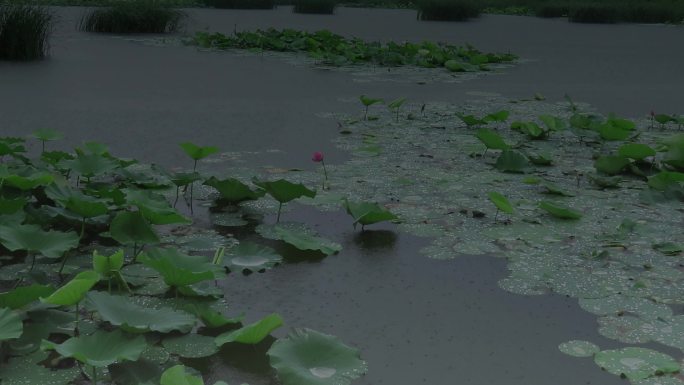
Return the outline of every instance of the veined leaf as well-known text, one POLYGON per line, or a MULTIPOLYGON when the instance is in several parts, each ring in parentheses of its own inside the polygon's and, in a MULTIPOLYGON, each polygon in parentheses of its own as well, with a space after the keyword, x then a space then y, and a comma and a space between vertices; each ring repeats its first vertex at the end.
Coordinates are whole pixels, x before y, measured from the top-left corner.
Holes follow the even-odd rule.
POLYGON ((274 330, 283 325, 283 321, 280 315, 276 313, 274 313, 267 316, 261 320, 236 330, 224 333, 216 337, 215 341, 218 347, 230 342, 237 342, 245 344, 256 344, 260 342, 274 330))

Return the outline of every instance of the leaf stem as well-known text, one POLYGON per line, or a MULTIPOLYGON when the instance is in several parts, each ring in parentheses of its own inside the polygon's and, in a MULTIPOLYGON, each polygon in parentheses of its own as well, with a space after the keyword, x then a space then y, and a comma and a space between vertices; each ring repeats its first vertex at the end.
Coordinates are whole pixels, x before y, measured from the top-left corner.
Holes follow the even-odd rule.
POLYGON ((280 215, 281 214, 282 202, 279 202, 279 205, 277 214, 277 218, 276 223, 279 223, 280 215))

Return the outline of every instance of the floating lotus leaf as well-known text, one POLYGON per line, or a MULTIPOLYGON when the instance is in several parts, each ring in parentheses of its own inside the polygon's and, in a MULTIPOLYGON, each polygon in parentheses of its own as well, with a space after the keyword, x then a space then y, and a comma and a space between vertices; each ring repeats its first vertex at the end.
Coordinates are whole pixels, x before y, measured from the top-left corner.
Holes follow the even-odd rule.
POLYGON ((21 319, 18 314, 14 312, 9 308, 0 307, 0 343, 4 340, 14 339, 20 337, 23 331, 23 324, 21 319))
POLYGON ((268 351, 271 366, 275 369, 279 379, 285 385, 348 385, 355 379, 366 373, 367 369, 366 363, 360 359, 358 350, 344 345, 338 338, 308 329, 296 329, 285 338, 276 341, 268 351))
POLYGON ((140 211, 131 212, 127 211, 123 211, 118 213, 111 222, 110 227, 110 233, 112 238, 124 245, 135 245, 154 244, 159 243, 159 239, 148 221, 140 211))
POLYGON ((363 226, 369 225, 386 221, 390 221, 398 219, 398 217, 389 211, 380 206, 376 203, 366 202, 350 202, 345 199, 343 205, 349 215, 351 215, 354 220, 354 227, 358 222, 363 226))
POLYGON ((621 173, 631 162, 626 158, 622 156, 604 156, 599 158, 595 161, 594 166, 596 170, 602 173, 609 175, 613 175, 621 173))
POLYGON ((172 207, 164 196, 150 191, 144 190, 130 189, 125 191, 126 195, 126 199, 129 204, 137 206, 141 214, 151 223, 156 225, 175 224, 187 224, 192 223, 192 220, 181 215, 172 207))
POLYGON ((221 200, 232 203, 238 203, 247 200, 254 200, 260 198, 265 194, 265 190, 259 190, 255 191, 239 180, 234 178, 229 178, 220 180, 214 177, 211 177, 203 184, 214 188, 219 192, 221 200))
POLYGON ((658 251, 666 255, 670 255, 672 256, 680 254, 684 251, 684 246, 671 242, 664 242, 660 243, 653 244, 653 249, 658 251))
POLYGON ((267 270, 282 262, 282 257, 273 249, 269 247, 249 242, 241 242, 238 246, 231 248, 228 253, 224 256, 223 265, 231 271, 238 272, 246 271, 255 272, 267 270))
POLYGON ((672 315, 672 310, 669 306, 655 302, 645 298, 635 297, 631 297, 620 295, 613 295, 600 298, 579 298, 579 304, 583 309, 599 316, 612 315, 617 315, 623 313, 633 313, 645 319, 657 319, 655 318, 669 319, 672 315))
POLYGON ((597 130, 602 139, 610 141, 626 140, 631 134, 633 132, 617 125, 609 123, 604 123, 597 128, 597 130))
POLYGON ((674 373, 680 370, 680 365, 671 357, 665 354, 649 349, 634 347, 629 347, 621 349, 601 351, 595 355, 595 361, 598 366, 613 374, 623 376, 631 380, 639 380, 654 376, 659 373, 674 373))
POLYGON ((605 337, 627 343, 644 343, 649 342, 652 338, 652 327, 648 322, 636 317, 629 315, 621 316, 606 316, 598 319, 599 327, 599 333, 605 337))
POLYGON ((497 208, 497 209, 509 214, 513 214, 513 207, 505 196, 497 192, 488 192, 488 196, 490 200, 497 208))
POLYGON ((280 224, 271 226, 260 225, 256 228, 257 232, 264 237, 270 239, 281 240, 295 247, 300 250, 307 251, 305 250, 319 251, 326 255, 331 255, 337 253, 342 249, 341 245, 323 238, 314 235, 313 231, 300 224, 280 224))
POLYGON ((505 150, 509 148, 508 144, 506 144, 504 140, 500 135, 493 131, 485 128, 481 128, 476 132, 475 136, 489 149, 505 150))
POLYGON ((547 201, 543 201, 539 203, 539 207, 546 211, 556 218, 565 219, 578 219, 582 217, 581 213, 572 209, 565 207, 547 201))
POLYGON ((79 240, 79 236, 74 232, 46 231, 35 225, 0 225, 0 242, 5 247, 11 251, 22 250, 33 253, 39 253, 49 258, 60 258, 65 252, 78 246, 79 240))
POLYGON ((122 327, 125 331, 138 332, 154 331, 164 333, 168 333, 175 330, 185 333, 189 332, 194 326, 197 320, 196 317, 185 312, 165 308, 151 309, 139 306, 128 300, 127 297, 112 295, 105 292, 92 291, 87 296, 93 308, 98 312, 103 320, 108 322, 113 325, 122 327))
POLYGON ((196 334, 189 334, 181 336, 165 338, 161 343, 168 352, 186 358, 198 358, 210 356, 218 352, 218 347, 215 342, 215 338, 213 337, 196 334))
POLYGON ((521 153, 515 150, 504 150, 497 159, 495 166, 498 170, 505 172, 522 173, 529 167, 529 163, 527 158, 521 153))
POLYGON ((592 357, 596 353, 600 351, 599 347, 591 342, 578 340, 572 340, 559 345, 559 350, 564 353, 576 357, 592 357))
POLYGON ((136 361, 142 352, 148 345, 143 336, 130 337, 118 330, 110 332, 100 330, 91 335, 73 337, 60 344, 56 344, 49 341, 43 341, 42 350, 54 350, 64 357, 72 357, 83 363, 96 367, 104 367, 114 363, 127 360, 132 361, 136 361))
POLYGON ((56 370, 49 369, 38 363, 44 361, 47 357, 47 353, 39 351, 25 356, 15 357, 9 360, 9 362, 2 367, 2 385, 63 385, 72 384, 74 379, 81 374, 80 370, 76 367, 64 369, 56 370))
POLYGON ((276 313, 273 313, 256 322, 236 330, 227 332, 220 335, 215 338, 215 342, 219 347, 230 342, 237 342, 245 344, 256 344, 260 342, 270 334, 274 330, 283 325, 283 321, 280 315, 276 313))
POLYGON ((658 376, 656 377, 651 377, 644 379, 640 380, 636 380, 630 381, 632 385, 684 385, 684 381, 678 377, 670 376, 658 376))
POLYGON ((214 279, 220 275, 220 270, 218 266, 212 264, 208 258, 203 256, 192 256, 184 254, 176 249, 164 249, 154 248, 146 251, 138 256, 138 261, 158 271, 163 277, 166 284, 173 287, 177 287, 191 285, 205 280, 214 279))
POLYGON ((42 299, 43 302, 63 306, 69 306, 77 304, 83 299, 85 295, 100 279, 99 274, 93 271, 85 271, 78 274, 71 280, 47 297, 42 299))
POLYGON ((648 186, 658 191, 664 191, 673 186, 680 186, 684 184, 684 173, 666 171, 662 171, 656 175, 648 178, 648 186))
POLYGON ((548 130, 553 131, 560 131, 566 128, 566 121, 558 117, 550 115, 544 115, 539 115, 538 117, 544 124, 548 130))
POLYGON ((0 307, 7 307, 11 309, 19 309, 37 300, 42 297, 46 297, 53 293, 55 289, 49 285, 34 284, 29 286, 19 287, 8 292, 2 293, 0 295, 0 307))

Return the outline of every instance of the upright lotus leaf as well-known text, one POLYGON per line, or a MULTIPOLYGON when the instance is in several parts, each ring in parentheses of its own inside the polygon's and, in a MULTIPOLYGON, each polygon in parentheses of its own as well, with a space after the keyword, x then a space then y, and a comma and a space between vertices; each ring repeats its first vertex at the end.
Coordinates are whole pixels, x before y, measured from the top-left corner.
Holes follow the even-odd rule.
POLYGON ((23 331, 23 324, 21 319, 18 314, 13 311, 9 308, 0 307, 0 343, 5 340, 14 339, 20 337, 23 331))
POLYGON ((47 297, 42 299, 43 302, 61 306, 69 306, 77 304, 84 298, 86 294, 100 279, 99 274, 93 271, 83 271, 78 274, 71 280, 47 297))
POLYGON ((88 293, 87 297, 93 308, 99 313, 103 320, 108 322, 114 326, 118 326, 129 332, 143 332, 152 331, 164 333, 168 333, 172 331, 178 331, 184 333, 191 331, 197 321, 196 317, 186 312, 173 310, 169 308, 157 308, 155 309, 143 307, 135 304, 123 296, 111 295, 105 292, 92 291, 88 293))
POLYGON ((41 186, 46 186, 54 182, 54 177, 51 173, 28 168, 19 174, 12 174, 5 176, 0 176, 0 180, 3 185, 10 186, 25 191, 31 190, 41 186))
POLYGON ((163 195, 151 191, 135 189, 125 189, 126 201, 130 204, 136 206, 143 217, 151 223, 156 225, 179 224, 189 224, 193 221, 183 216, 174 209, 163 195))
POLYGON ((283 325, 283 319, 279 314, 273 313, 254 323, 244 326, 239 329, 221 334, 215 338, 215 342, 219 347, 230 342, 236 342, 246 344, 256 344, 260 342, 272 332, 272 331, 283 325))
POLYGON ((162 276, 166 284, 173 287, 178 287, 191 285, 199 282, 216 278, 220 276, 220 267, 213 265, 209 259, 203 256, 192 256, 184 254, 176 249, 165 249, 156 248, 145 251, 138 256, 138 261, 158 271, 162 276))
POLYGON ((244 316, 244 314, 235 317, 229 318, 220 312, 212 308, 207 304, 195 301, 184 305, 180 308, 185 311, 195 315, 201 319, 205 326, 211 328, 216 328, 228 325, 229 324, 236 324, 241 322, 244 316))
POLYGON ((621 146, 618 150, 618 155, 622 157, 629 158, 639 161, 643 160, 646 158, 651 157, 656 155, 656 151, 652 148, 646 144, 634 143, 628 143, 621 146))
POLYGON ((252 190, 249 186, 234 178, 218 179, 213 176, 203 183, 203 184, 214 188, 220 193, 220 200, 235 204, 247 200, 255 200, 265 195, 265 190, 252 190))
POLYGON ((594 161, 594 166, 596 169, 598 171, 608 175, 615 175, 620 173, 631 163, 629 159, 622 156, 602 156, 594 161))
POLYGON ((529 163, 527 158, 521 153, 515 150, 504 150, 497 159, 495 166, 498 170, 505 172, 522 173, 529 167, 529 163))
POLYGON ((318 251, 326 255, 331 255, 338 252, 343 248, 339 244, 317 236, 313 231, 309 229, 304 225, 296 223, 287 223, 289 224, 263 225, 258 226, 256 230, 259 234, 265 238, 279 240, 287 243, 295 247, 300 250, 307 251, 307 250, 318 251))
POLYGON ((20 211, 25 207, 28 202, 26 198, 21 197, 12 199, 7 199, 0 196, 0 215, 10 215, 20 211))
POLYGON ((8 292, 2 293, 0 295, 0 307, 7 307, 11 309, 19 309, 37 300, 42 297, 46 297, 53 293, 55 289, 49 285, 31 284, 33 285, 27 286, 19 287, 8 292))
POLYGON ((681 170, 684 170, 684 134, 678 134, 668 138, 664 142, 665 146, 667 147, 667 151, 662 161, 664 163, 681 170))
POLYGON ((541 127, 537 124, 533 122, 515 122, 511 124, 511 129, 520 131, 525 134, 529 137, 533 139, 543 139, 548 138, 549 130, 545 129, 541 127))
POLYGON ((241 242, 240 244, 230 249, 228 253, 224 256, 223 265, 232 272, 243 272, 247 271, 251 272, 264 271, 282 263, 282 257, 272 248, 254 243, 250 242, 241 242))
POLYGON ((504 140, 500 135, 493 131, 485 128, 481 128, 476 132, 475 136, 485 145, 487 149, 506 150, 510 147, 506 144, 504 140))
POLYGON ((389 211, 381 207, 377 203, 365 202, 350 202, 345 199, 343 205, 349 215, 351 215, 354 220, 354 226, 359 223, 363 226, 386 221, 396 220, 398 217, 389 211))
POLYGON ((176 365, 164 371, 161 376, 160 383, 162 385, 204 385, 204 382, 201 376, 196 376, 187 372, 185 366, 181 365, 176 365))
MULTIPOLYGON (((662 171, 655 175, 648 178, 648 183, 649 187, 659 191, 664 191, 673 186, 679 186, 684 184, 684 173, 666 171, 662 171)), ((2 236, 0 232, 0 239, 2 236)))
POLYGON ((303 196, 311 198, 315 198, 317 192, 307 188, 307 187, 300 183, 293 183, 283 179, 281 179, 274 181, 265 181, 253 180, 254 184, 260 187, 280 203, 286 203, 303 196))
POLYGON ((69 169, 85 178, 90 178, 107 173, 119 168, 119 164, 114 160, 107 156, 93 153, 87 154, 79 153, 75 159, 61 162, 62 167, 69 169))
POLYGON ((385 102, 381 99, 371 98, 364 95, 361 95, 359 98, 362 104, 364 105, 365 109, 364 120, 367 120, 369 107, 375 104, 381 103, 385 102))
POLYGON ((147 346, 144 336, 139 336, 131 337, 118 330, 111 332, 97 330, 94 334, 70 338, 61 344, 56 344, 45 339, 41 347, 44 350, 54 350, 64 357, 72 357, 85 364, 95 367, 104 367, 117 362, 126 361, 136 361, 147 346))
POLYGON ((397 121, 398 123, 400 110, 402 106, 406 101, 408 99, 404 98, 400 98, 390 102, 387 106, 390 110, 395 112, 397 121))
POLYGON ((162 372, 160 366, 156 363, 142 358, 137 361, 127 361, 114 364, 108 367, 113 382, 117 385, 158 385, 159 383, 162 372))
POLYGON ((582 214, 579 212, 566 207, 561 206, 547 201, 542 201, 538 206, 553 216, 557 218, 564 219, 578 219, 582 217, 582 214))
POLYGON ((595 358, 595 363, 602 368, 611 373, 616 375, 623 376, 630 380, 640 380, 660 374, 676 373, 680 370, 680 366, 678 362, 668 355, 650 349, 634 347, 627 347, 627 348, 612 350, 607 350, 596 353, 595 358))
POLYGON ((486 121, 489 122, 505 122, 508 118, 510 114, 510 112, 506 110, 499 110, 501 111, 494 112, 487 115, 482 119, 486 121))
POLYGON ((501 194, 497 192, 488 192, 488 196, 490 200, 497 208, 497 209, 509 214, 513 214, 513 207, 506 197, 501 194))
POLYGON ((133 245, 154 244, 159 243, 159 239, 150 224, 140 211, 131 212, 129 211, 123 211, 118 213, 110 223, 110 233, 112 238, 124 245, 133 245))
POLYGON ((93 268, 95 272, 106 278, 111 277, 112 273, 120 271, 124 264, 125 258, 123 250, 120 250, 110 256, 102 255, 95 250, 93 253, 93 268))
POLYGON ((162 339, 162 346, 170 353, 186 358, 199 358, 211 356, 219 351, 214 337, 191 333, 180 336, 173 336, 162 339))
POLYGON ((468 115, 456 113, 456 115, 459 119, 465 123, 467 127, 479 126, 487 124, 487 121, 484 120, 476 117, 473 115, 468 115))
POLYGON ((549 182, 544 182, 542 184, 546 190, 544 193, 554 195, 570 197, 575 196, 575 194, 566 191, 557 186, 556 185, 549 182))
POLYGON ((53 129, 40 129, 33 132, 32 135, 34 138, 43 141, 54 141, 63 139, 64 135, 58 131, 53 129))
POLYGON ((359 351, 342 343, 338 338, 308 329, 296 329, 285 338, 277 340, 271 347, 267 353, 272 367, 276 370, 277 376, 284 385, 347 385, 367 372, 367 364, 359 357, 359 351))
POLYGON ((550 115, 544 115, 546 114, 537 116, 543 122, 546 127, 548 131, 563 131, 566 127, 566 121, 558 117, 550 115))
POLYGON ((185 142, 180 144, 180 146, 187 155, 192 159, 196 161, 202 159, 219 151, 218 147, 208 146, 199 146, 190 142, 185 142))
POLYGON ((81 376, 81 371, 76 367, 54 370, 39 364, 48 358, 48 353, 41 351, 37 351, 24 356, 14 357, 2 366, 2 385, 66 385, 73 384, 76 377, 81 376))
POLYGON ((65 205, 66 209, 73 212, 83 218, 91 218, 104 215, 108 213, 109 209, 104 200, 84 195, 79 196, 72 196, 68 198, 65 205))
POLYGON ((632 133, 632 129, 627 129, 628 125, 620 125, 613 121, 609 120, 597 127, 597 131, 603 140, 614 141, 623 140, 627 139, 632 133))
POLYGON ((578 340, 574 340, 566 342, 559 345, 559 350, 564 353, 571 356, 576 357, 591 357, 600 351, 599 347, 591 342, 578 340))
POLYGON ((528 152, 526 155, 530 162, 535 165, 545 166, 549 166, 553 164, 553 159, 551 155, 547 153, 528 152))
POLYGON ((38 253, 49 258, 60 258, 65 252, 78 246, 79 242, 79 237, 75 232, 44 231, 39 226, 33 225, 0 225, 0 243, 10 251, 24 250, 30 253, 38 253))

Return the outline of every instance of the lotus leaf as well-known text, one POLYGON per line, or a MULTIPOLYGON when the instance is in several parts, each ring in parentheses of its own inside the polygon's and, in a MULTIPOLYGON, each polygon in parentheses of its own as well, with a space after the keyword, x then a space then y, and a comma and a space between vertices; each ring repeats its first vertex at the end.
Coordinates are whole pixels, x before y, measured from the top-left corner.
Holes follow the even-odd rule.
POLYGON ((56 344, 50 341, 44 340, 41 348, 44 350, 54 350, 64 357, 72 357, 83 363, 96 367, 104 367, 114 363, 127 360, 132 361, 136 361, 147 346, 146 340, 142 336, 130 337, 118 330, 110 332, 100 330, 91 335, 73 337, 60 344, 56 344))
POLYGON ((666 255, 678 255, 684 251, 684 246, 671 242, 664 242, 660 243, 653 244, 653 249, 658 251, 666 255))
POLYGON ((304 196, 311 198, 316 197, 316 191, 311 190, 299 183, 296 184, 283 179, 280 179, 275 181, 262 181, 254 180, 254 184, 262 188, 275 199, 282 204, 304 196))
POLYGON ((495 132, 491 130, 484 128, 480 128, 476 133, 476 137, 485 145, 487 149, 507 150, 509 147, 501 136, 495 132))
POLYGON ((54 305, 67 306, 75 305, 83 299, 85 295, 100 279, 99 274, 93 271, 83 271, 78 274, 71 280, 47 297, 42 299, 43 302, 49 303, 54 305))
POLYGON ((13 339, 17 338, 21 336, 23 331, 23 324, 21 319, 18 314, 17 314, 9 308, 0 307, 0 343, 5 340, 13 339))
POLYGON ((165 283, 170 286, 175 287, 187 286, 193 284, 206 280, 214 279, 220 276, 220 271, 218 266, 212 264, 210 260, 203 256, 192 256, 184 254, 176 249, 164 249, 154 248, 141 253, 138 257, 138 261, 158 271, 163 277, 165 283))
POLYGON ((485 121, 492 122, 505 122, 508 118, 510 114, 511 113, 507 110, 501 110, 487 115, 483 118, 485 121))
POLYGON ((53 129, 40 129, 33 132, 32 135, 35 138, 42 141, 54 141, 59 140, 64 138, 63 134, 53 129))
POLYGON ((566 207, 561 206, 547 201, 543 201, 539 203, 539 207, 551 214, 553 216, 562 219, 578 219, 582 217, 582 214, 579 212, 566 207))
POLYGON ((495 166, 498 170, 505 172, 522 173, 529 167, 529 163, 527 158, 521 153, 515 150, 504 150, 497 159, 495 166))
POLYGON ((3 185, 14 187, 20 190, 27 191, 42 186, 50 185, 54 180, 54 176, 47 172, 28 170, 25 172, 29 175, 24 175, 12 174, 4 176, 0 175, 0 180, 3 185))
POLYGON ((622 157, 629 158, 636 160, 643 160, 646 158, 651 157, 656 155, 656 151, 649 146, 645 144, 635 143, 628 143, 621 146, 618 150, 618 155, 622 157))
POLYGON ((102 292, 93 291, 88 293, 87 297, 94 309, 98 311, 103 320, 115 326, 120 326, 125 330, 131 332, 141 332, 154 331, 164 333, 168 333, 175 330, 185 333, 190 332, 197 321, 194 316, 185 312, 173 310, 169 308, 165 308, 151 309, 139 306, 128 300, 127 297, 112 295, 102 292))
MULTIPOLYGON (((666 171, 662 171, 655 175, 648 178, 648 185, 652 188, 658 191, 664 191, 668 189, 672 186, 679 186, 684 184, 684 173, 666 171)), ((2 238, 1 232, 0 234, 0 238, 2 238)))
POLYGON ((224 258, 223 265, 233 272, 242 272, 247 271, 254 272, 267 270, 282 262, 282 257, 273 249, 269 247, 249 242, 241 242, 238 246, 232 247, 224 258))
POLYGON ((46 297, 53 293, 55 289, 49 285, 34 284, 29 286, 19 287, 11 291, 0 294, 0 307, 7 307, 13 309, 19 309, 37 300, 41 297, 46 297))
POLYGON ((112 379, 117 385, 158 385, 159 383, 162 372, 158 364, 144 359, 140 359, 134 362, 128 361, 111 365, 109 369, 112 379))
POLYGON ((273 313, 254 323, 242 327, 242 328, 224 333, 216 337, 215 342, 219 347, 230 342, 237 342, 245 344, 256 344, 260 342, 272 332, 272 331, 283 325, 283 320, 279 314, 273 313))
POLYGON ((163 195, 144 190, 130 189, 126 191, 126 199, 129 204, 137 206, 143 217, 151 223, 156 225, 175 224, 188 224, 193 222, 190 219, 183 216, 176 211, 169 203, 163 195))
POLYGON ((654 376, 659 373, 674 373, 680 370, 680 365, 671 357, 665 354, 649 349, 634 347, 628 347, 622 349, 601 351, 595 355, 595 361, 597 365, 611 373, 617 375, 623 375, 631 380, 639 380, 654 376))
POLYGON ((162 373, 160 381, 161 385, 204 385, 204 382, 201 376, 197 375, 197 376, 186 372, 185 366, 181 365, 176 365, 166 370, 162 373))
POLYGON ((604 156, 599 158, 595 161, 594 166, 596 169, 598 171, 608 175, 613 175, 621 173, 631 162, 626 158, 622 156, 604 156))
POLYGON ((7 199, 0 197, 0 215, 8 215, 16 213, 23 209, 27 203, 27 199, 23 198, 7 199))
POLYGON ((39 253, 49 258, 59 258, 67 251, 77 247, 79 242, 79 236, 73 232, 43 231, 39 226, 33 225, 14 225, 0 225, 0 243, 11 251, 21 250, 25 250, 30 253, 39 253))
POLYGON ((74 172, 84 177, 89 178, 107 173, 118 168, 119 164, 114 160, 107 156, 102 155, 100 154, 92 153, 90 154, 79 154, 74 160, 65 160, 60 163, 61 167, 72 170, 74 172))
POLYGON ((210 356, 218 352, 218 348, 213 337, 196 334, 189 334, 181 336, 171 337, 163 339, 162 344, 168 352, 186 358, 198 358, 210 356))
POLYGON ((591 357, 600 351, 599 347, 591 342, 578 340, 572 340, 559 345, 559 350, 564 353, 576 357, 591 357))
POLYGON ((53 370, 39 364, 47 358, 47 353, 43 352, 36 352, 29 355, 12 358, 7 364, 2 366, 2 385, 63 385, 72 384, 74 379, 81 374, 80 370, 76 367, 58 370, 53 370))
POLYGON ((253 191, 249 186, 234 178, 229 178, 220 180, 214 177, 211 177, 203 184, 214 188, 220 193, 220 200, 232 203, 238 203, 245 200, 254 200, 264 196, 265 191, 261 190, 253 191))
POLYGON ((123 211, 118 213, 111 222, 110 227, 110 233, 113 239, 122 244, 127 245, 133 245, 154 244, 159 243, 159 239, 148 221, 140 211, 131 212, 127 211, 123 211))
POLYGON ((123 250, 120 250, 110 256, 100 255, 97 250, 93 252, 93 268, 95 272, 106 278, 112 276, 112 273, 120 271, 124 264, 125 259, 123 250))
POLYGON ((284 339, 280 339, 273 344, 267 353, 271 364, 283 385, 347 385, 367 371, 367 364, 360 359, 358 350, 345 345, 338 338, 308 329, 296 329, 284 339))
POLYGON ((509 214, 513 214, 513 207, 505 196, 497 192, 488 192, 488 196, 490 200, 497 208, 497 209, 509 214))
POLYGON ((555 116, 547 115, 539 115, 538 117, 544 124, 549 131, 560 131, 566 128, 566 124, 565 120, 555 116))
POLYGON ((219 151, 218 147, 208 146, 199 146, 194 144, 190 142, 185 142, 180 144, 180 146, 187 155, 191 158, 196 161, 202 159, 219 151))
POLYGON ((343 205, 349 215, 351 215, 354 220, 354 227, 357 223, 364 226, 387 221, 397 220, 399 218, 389 211, 380 206, 376 203, 366 202, 350 202, 345 199, 343 205))
POLYGON ((467 127, 478 126, 483 125, 488 123, 485 120, 478 118, 472 115, 458 114, 457 112, 456 116, 465 123, 467 127))
POLYGON ((323 238, 316 236, 313 231, 300 224, 283 224, 271 226, 261 225, 257 227, 257 232, 265 238, 272 239, 281 240, 303 251, 309 250, 318 251, 326 255, 331 255, 337 253, 342 249, 341 245, 323 238))

